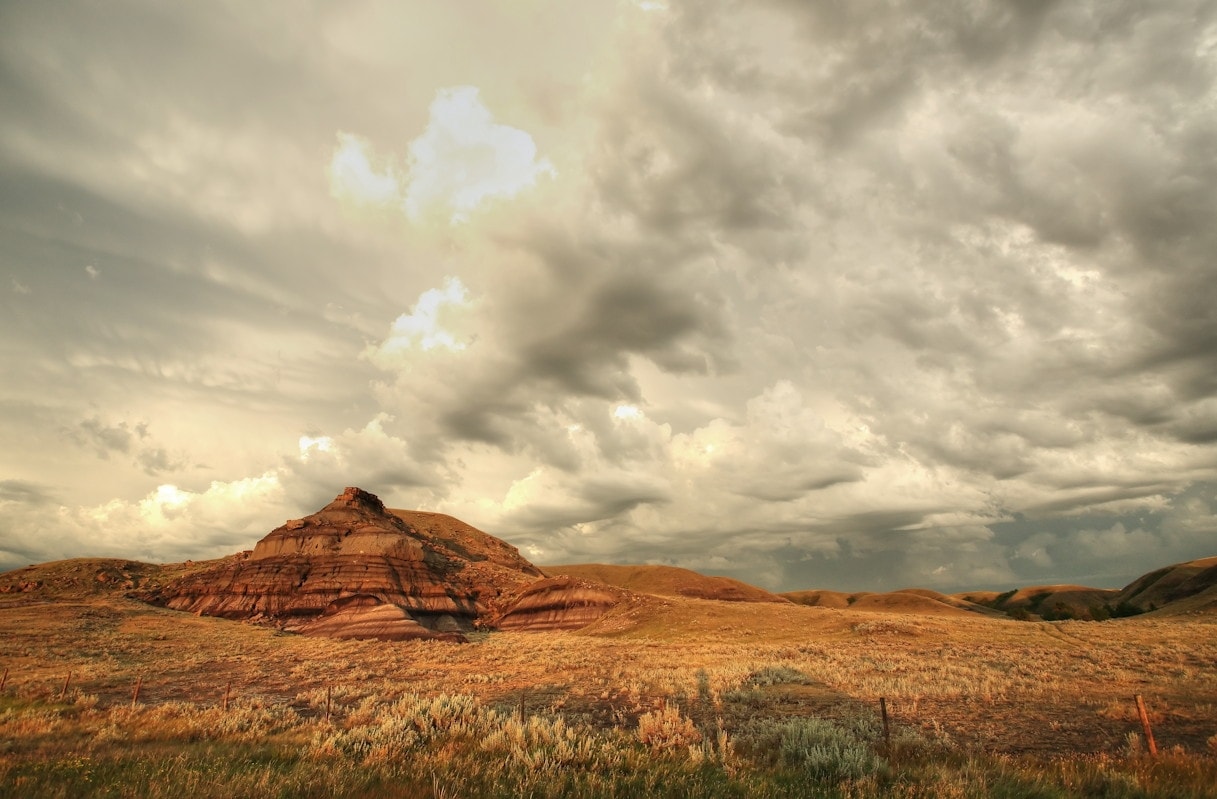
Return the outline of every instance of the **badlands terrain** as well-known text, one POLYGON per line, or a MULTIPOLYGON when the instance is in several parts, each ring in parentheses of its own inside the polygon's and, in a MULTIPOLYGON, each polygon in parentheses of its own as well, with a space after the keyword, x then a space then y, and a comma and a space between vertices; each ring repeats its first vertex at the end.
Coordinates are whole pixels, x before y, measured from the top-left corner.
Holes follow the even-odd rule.
POLYGON ((778 595, 737 581, 664 566, 533 565, 507 543, 442 514, 388 509, 374 495, 351 487, 318 512, 284 523, 247 551, 212 562, 160 564, 86 558, 30 566, 0 576, 0 796, 1217 796, 1217 557, 1160 568, 1119 589, 1047 586, 949 596, 916 588, 881 594, 810 590, 778 595), (1152 745, 1134 700, 1143 697, 1152 745))

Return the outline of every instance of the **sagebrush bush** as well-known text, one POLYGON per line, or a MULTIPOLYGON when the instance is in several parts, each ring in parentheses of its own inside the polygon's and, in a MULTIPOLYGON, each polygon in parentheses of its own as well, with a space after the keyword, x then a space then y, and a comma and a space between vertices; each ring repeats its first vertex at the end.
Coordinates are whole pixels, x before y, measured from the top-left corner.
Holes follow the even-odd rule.
POLYGON ((803 672, 786 666, 768 666, 755 672, 750 675, 749 682, 757 686, 766 686, 786 684, 811 684, 812 680, 803 672))
POLYGON ((817 718, 800 718, 781 721, 767 721, 759 723, 750 732, 751 746, 754 752, 766 754, 778 764, 813 779, 833 781, 851 779, 855 780, 884 770, 887 762, 872 753, 876 730, 868 720, 859 718, 839 723, 817 718))
POLYGON ((662 708, 657 711, 645 713, 639 718, 637 735, 640 742, 654 749, 671 749, 686 748, 702 741, 702 736, 691 719, 683 715, 678 706, 665 702, 662 708))

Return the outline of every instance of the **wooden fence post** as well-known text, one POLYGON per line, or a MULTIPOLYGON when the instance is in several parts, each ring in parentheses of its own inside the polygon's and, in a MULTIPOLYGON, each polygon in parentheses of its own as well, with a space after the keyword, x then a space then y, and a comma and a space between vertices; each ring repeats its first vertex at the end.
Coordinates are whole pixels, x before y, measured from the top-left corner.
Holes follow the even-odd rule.
POLYGON ((69 671, 66 678, 59 697, 59 701, 63 701, 66 696, 72 676, 72 672, 69 671))
POLYGON ((520 724, 525 724, 525 703, 526 689, 521 688, 519 712, 520 724))
POLYGON ((2 679, 0 677, 0 693, 4 690, 9 674, 9 669, 6 667, 4 670, 2 679))
POLYGON ((332 685, 327 685, 327 695, 326 702, 325 719, 327 722, 330 720, 332 707, 332 685))
POLYGON ((131 707, 133 711, 136 708, 142 684, 142 675, 138 675, 132 696, 131 707))
POLYGON ((1146 706, 1141 694, 1136 694, 1135 699, 1139 716, 1143 729, 1148 749, 1151 756, 1155 758, 1158 756, 1158 751, 1152 730, 1146 706))
POLYGON ((226 689, 224 694, 222 710, 226 713, 228 711, 231 688, 231 681, 229 681, 226 686, 226 689))

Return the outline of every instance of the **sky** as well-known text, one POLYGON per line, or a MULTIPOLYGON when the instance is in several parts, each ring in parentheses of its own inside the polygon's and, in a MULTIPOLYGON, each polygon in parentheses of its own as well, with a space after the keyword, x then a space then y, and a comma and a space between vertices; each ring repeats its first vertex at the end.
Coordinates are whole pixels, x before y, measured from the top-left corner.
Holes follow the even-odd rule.
POLYGON ((790 0, 171 3, 121 1, 0 4, 0 570, 67 557, 118 557, 161 562, 219 557, 242 549, 356 484, 393 506, 445 512, 513 543, 534 563, 664 563, 737 578, 771 589, 891 590, 912 585, 947 590, 1071 583, 1117 588, 1155 567, 1217 553, 1217 6, 1207 0, 966 0, 803 2, 790 0))

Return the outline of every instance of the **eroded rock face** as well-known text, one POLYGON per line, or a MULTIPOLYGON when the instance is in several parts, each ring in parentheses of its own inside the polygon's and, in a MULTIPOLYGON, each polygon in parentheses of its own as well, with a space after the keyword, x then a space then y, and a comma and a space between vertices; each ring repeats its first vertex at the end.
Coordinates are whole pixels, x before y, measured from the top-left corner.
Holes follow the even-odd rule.
MULTIPOLYGON (((267 621, 288 629, 302 629, 343 598, 362 595, 398 609, 425 630, 453 631, 468 630, 500 599, 543 574, 507 544, 444 514, 387 510, 377 496, 357 488, 348 488, 332 502, 313 515, 289 521, 263 538, 247 558, 233 558, 164 586, 147 599, 174 609, 234 619, 267 621)), ((375 610, 387 621, 390 609, 375 610)))
POLYGON ((565 576, 559 576, 536 581, 522 589, 515 599, 493 623, 496 628, 502 630, 526 630, 531 631, 580 629, 598 620, 606 613, 628 598, 629 592, 606 584, 565 576))
POLYGON ((299 628, 298 632, 305 635, 347 639, 370 639, 392 641, 419 639, 443 640, 463 642, 467 639, 460 632, 435 630, 422 626, 400 606, 384 602, 376 597, 368 595, 356 595, 333 601, 316 619, 299 628))

